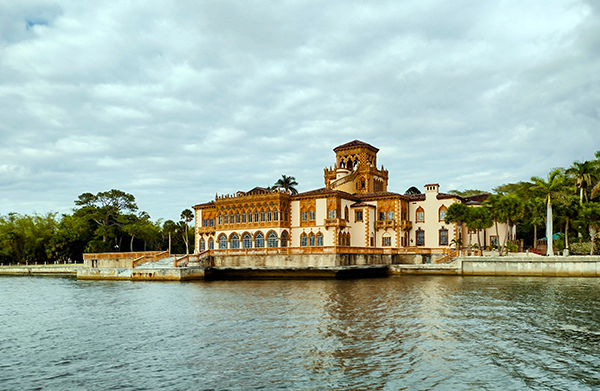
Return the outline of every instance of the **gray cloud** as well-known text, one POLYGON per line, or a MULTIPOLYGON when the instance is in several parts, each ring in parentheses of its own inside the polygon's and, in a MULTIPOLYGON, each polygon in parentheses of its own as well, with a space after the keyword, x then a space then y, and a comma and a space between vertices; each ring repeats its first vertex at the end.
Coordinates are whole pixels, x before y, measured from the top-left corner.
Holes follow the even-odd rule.
POLYGON ((419 1, 336 2, 292 1, 283 3, 212 1, 170 3, 141 1, 89 4, 67 1, 0 4, 0 212, 68 211, 79 194, 117 188, 133 193, 141 206, 155 218, 177 218, 183 208, 212 199, 214 195, 271 184, 282 174, 295 175, 303 191, 323 186, 322 168, 333 164, 333 147, 357 138, 381 148, 378 163, 390 170, 390 190, 402 192, 410 186, 439 181, 444 191, 453 188, 491 188, 500 184, 546 174, 551 168, 590 158, 600 147, 600 37, 600 9, 595 1, 561 1, 511 3, 419 1))

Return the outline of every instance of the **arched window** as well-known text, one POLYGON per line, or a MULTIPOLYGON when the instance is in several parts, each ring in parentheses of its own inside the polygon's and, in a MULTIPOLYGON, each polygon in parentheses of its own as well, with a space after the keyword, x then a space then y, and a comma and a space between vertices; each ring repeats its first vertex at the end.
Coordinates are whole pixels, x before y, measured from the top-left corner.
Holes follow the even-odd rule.
POLYGON ((259 212, 256 210, 254 214, 254 222, 257 222, 255 223, 259 222, 259 212))
POLYGON ((241 215, 241 221, 242 223, 246 223, 246 219, 247 221, 246 217, 247 217, 245 212, 244 211, 241 215))
POLYGON ((348 220, 349 212, 348 207, 347 205, 344 210, 344 218, 347 222, 348 220))
POLYGON ((223 224, 223 217, 224 216, 220 215, 218 217, 218 224, 223 224))
POLYGON ((272 214, 271 210, 268 210, 267 213, 267 220, 265 220, 269 222, 272 221, 272 214))
POLYGON ((212 250, 214 249, 214 240, 211 238, 209 238, 209 249, 212 250))
POLYGON ((224 216, 224 224, 228 224, 229 222, 229 216, 230 215, 226 214, 224 216))
POLYGON ((349 159, 346 165, 346 167, 348 170, 352 170, 353 168, 353 164, 351 159, 349 159))
POLYGON ((234 224, 234 215, 232 212, 230 215, 230 224, 234 224))
POLYGON ((236 233, 232 233, 230 237, 230 245, 232 249, 238 249, 239 247, 239 237, 236 233))
POLYGON ((309 238, 309 246, 315 246, 315 235, 312 233, 310 233, 309 238))
POLYGON ((265 243, 264 242, 264 236, 260 231, 255 234, 255 248, 264 248, 265 243))
POLYGON ((351 240, 350 233, 348 233, 346 238, 347 240, 347 246, 350 246, 351 244, 351 240))
POLYGON ((265 214, 264 210, 261 210, 260 213, 260 221, 263 222, 265 221, 265 214))
POLYGON ((250 234, 248 233, 246 233, 242 236, 243 248, 251 248, 252 246, 252 238, 250 234))
POLYGON ((267 239, 267 244, 269 248, 279 247, 278 246, 278 238, 276 233, 272 231, 272 232, 269 233, 267 239))
POLYGON ((221 234, 218 239, 219 247, 219 249, 227 249, 227 238, 225 234, 221 234))
POLYGON ((322 233, 319 232, 317 235, 317 246, 323 246, 323 237, 322 233))
POLYGON ((240 221, 240 216, 239 212, 236 212, 236 220, 235 220, 237 224, 239 224, 241 220, 240 221))
POLYGON ((281 235, 281 247, 287 247, 288 243, 288 235, 287 231, 283 231, 281 235))
POLYGON ((424 222, 424 210, 422 207, 418 207, 416 211, 416 222, 424 222))
POLYGON ((439 208, 438 215, 439 213, 439 221, 442 222, 445 220, 446 212, 447 212, 447 208, 443 205, 439 208))
POLYGON ((307 236, 304 232, 301 236, 301 247, 306 247, 307 245, 307 236))
POLYGON ((274 221, 278 221, 279 219, 279 213, 277 209, 275 209, 274 212, 274 221))
POLYGON ((205 250, 205 241, 204 239, 200 239, 200 250, 203 251, 205 250))

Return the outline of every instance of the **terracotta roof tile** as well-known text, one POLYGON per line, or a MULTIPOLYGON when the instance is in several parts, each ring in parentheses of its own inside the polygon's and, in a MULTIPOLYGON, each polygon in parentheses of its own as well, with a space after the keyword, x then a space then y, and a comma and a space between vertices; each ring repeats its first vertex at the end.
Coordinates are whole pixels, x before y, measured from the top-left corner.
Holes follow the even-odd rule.
POLYGON ((359 140, 353 140, 353 141, 340 145, 333 149, 336 153, 339 150, 349 148, 364 146, 374 150, 376 152, 380 151, 379 150, 379 149, 367 143, 363 142, 359 140))
POLYGON ((406 196, 398 193, 390 192, 371 192, 369 193, 358 193, 354 194, 354 195, 362 200, 374 199, 383 198, 400 198, 406 200, 410 199, 406 196))
POLYGON ((343 191, 328 189, 330 188, 322 188, 313 190, 297 194, 293 196, 293 198, 310 197, 314 196, 327 195, 338 195, 348 199, 357 200, 357 197, 354 195, 343 191))

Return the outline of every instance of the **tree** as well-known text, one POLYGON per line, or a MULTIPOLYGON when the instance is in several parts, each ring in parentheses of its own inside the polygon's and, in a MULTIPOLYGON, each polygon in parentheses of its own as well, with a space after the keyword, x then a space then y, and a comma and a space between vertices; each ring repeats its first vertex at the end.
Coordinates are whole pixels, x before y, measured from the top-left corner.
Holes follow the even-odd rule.
POLYGON ((480 231, 484 230, 493 226, 492 218, 488 208, 482 207, 472 207, 474 208, 469 208, 469 212, 466 224, 469 230, 473 230, 477 232, 477 237, 478 245, 480 249, 482 248, 480 235, 480 231))
POLYGON ((484 202, 484 206, 489 210, 490 214, 495 226, 496 236, 498 239, 499 255, 502 256, 502 246, 499 235, 498 221, 504 221, 506 218, 502 204, 502 199, 503 195, 497 194, 491 196, 484 202))
POLYGON ((558 198, 557 207, 559 216, 561 216, 560 221, 564 226, 565 244, 565 248, 569 250, 569 233, 570 223, 572 219, 576 219, 579 213, 581 206, 580 201, 577 196, 566 194, 562 194, 562 196, 558 198))
POLYGON ((585 195, 585 201, 588 202, 588 197, 587 190, 592 186, 594 182, 598 177, 598 168, 594 161, 586 161, 582 163, 580 162, 574 162, 570 168, 566 170, 566 174, 574 179, 576 187, 579 189, 580 194, 579 196, 580 200, 580 204, 583 204, 584 198, 585 195))
POLYGON ((141 211, 138 216, 132 215, 130 217, 130 223, 126 224, 123 228, 124 231, 131 236, 130 245, 130 252, 133 252, 134 237, 138 236, 142 236, 147 229, 147 225, 151 224, 150 217, 147 212, 141 211))
POLYGON ((194 214, 190 209, 186 209, 182 211, 180 216, 181 220, 182 233, 184 240, 184 241, 186 248, 186 254, 189 254, 189 222, 191 222, 194 218, 194 214))
POLYGON ((118 246, 116 228, 121 227, 128 223, 128 219, 125 214, 127 212, 132 213, 138 210, 134 196, 119 190, 113 189, 106 192, 100 192, 96 194, 88 193, 82 193, 74 203, 81 208, 75 209, 75 215, 79 217, 84 217, 96 223, 98 227, 95 232, 98 237, 102 237, 102 241, 106 243, 109 237, 115 237, 115 246, 118 246))
POLYGON ((463 223, 467 221, 469 213, 469 207, 459 202, 450 205, 447 210, 444 220, 446 224, 456 223, 459 234, 458 238, 462 238, 462 227, 463 223))
POLYGON ((168 236, 168 246, 169 254, 171 254, 172 235, 177 229, 177 224, 172 220, 169 220, 165 221, 162 228, 163 228, 163 232, 167 234, 168 236))
POLYGON ((283 177, 276 181, 273 187, 273 188, 278 189, 282 189, 286 191, 291 193, 293 195, 298 194, 296 187, 298 184, 296 180, 293 176, 289 176, 283 175, 281 176, 283 177))
POLYGON ((545 221, 544 217, 545 207, 543 200, 539 198, 532 198, 527 201, 524 209, 526 217, 527 222, 533 226, 534 233, 533 244, 533 248, 535 249, 537 245, 537 227, 543 225, 545 221))
POLYGON ((564 183, 564 178, 560 169, 556 169, 548 174, 548 179, 546 180, 539 177, 532 177, 531 180, 533 184, 532 189, 543 196, 547 206, 546 223, 547 253, 546 255, 550 256, 554 256, 553 247, 553 225, 552 202, 552 196, 558 192, 559 192, 564 183))
POLYGON ((590 255, 593 255, 594 249, 595 240, 597 233, 600 228, 600 204, 596 203, 585 203, 582 207, 581 212, 579 216, 580 222, 584 225, 588 227, 591 242, 591 246, 590 255))
POLYGON ((457 190, 451 190, 447 193, 457 195, 461 197, 468 197, 483 194, 489 194, 489 192, 475 189, 466 189, 461 191, 457 190))
POLYGON ((523 204, 517 196, 510 194, 500 197, 499 207, 501 208, 500 214, 504 216, 508 229, 506 233, 502 247, 505 247, 508 241, 510 235, 510 240, 515 240, 512 236, 513 227, 522 219, 523 215, 523 204))

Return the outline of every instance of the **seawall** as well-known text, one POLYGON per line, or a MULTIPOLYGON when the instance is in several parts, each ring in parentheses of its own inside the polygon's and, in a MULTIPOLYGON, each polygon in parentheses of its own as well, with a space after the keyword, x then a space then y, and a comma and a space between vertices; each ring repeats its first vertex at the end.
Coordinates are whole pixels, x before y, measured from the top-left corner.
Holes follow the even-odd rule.
POLYGON ((600 257, 596 256, 575 256, 563 257, 559 256, 551 257, 512 257, 497 257, 493 258, 481 257, 466 257, 457 259, 457 264, 461 269, 462 275, 487 276, 533 276, 556 277, 600 277, 600 257))
POLYGON ((22 265, 0 266, 0 275, 20 276, 35 275, 41 276, 46 275, 50 276, 54 275, 75 276, 77 275, 77 270, 81 269, 81 264, 57 264, 55 265, 22 265))

